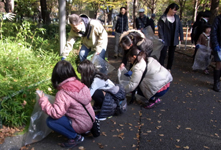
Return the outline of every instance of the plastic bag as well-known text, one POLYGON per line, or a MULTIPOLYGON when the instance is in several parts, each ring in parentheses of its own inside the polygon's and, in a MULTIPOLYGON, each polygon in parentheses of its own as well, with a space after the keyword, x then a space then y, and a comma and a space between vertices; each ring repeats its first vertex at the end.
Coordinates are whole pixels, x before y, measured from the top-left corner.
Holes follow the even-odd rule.
POLYGON ((108 73, 112 72, 115 68, 102 58, 98 55, 94 55, 92 59, 91 60, 91 61, 95 66, 98 71, 102 73, 107 75, 108 73))
MULTIPOLYGON (((27 145, 32 143, 37 142, 45 138, 52 130, 48 127, 46 123, 46 118, 47 120, 48 116, 45 112, 43 112, 39 104, 38 103, 39 97, 37 93, 36 100, 36 101, 33 112, 32 113, 29 127, 28 131, 25 136, 24 139, 24 144, 22 145, 27 145)), ((44 95, 49 98, 47 99, 51 102, 49 103, 54 103, 55 99, 55 97, 50 95, 44 94, 44 95)), ((40 92, 39 90, 35 92, 40 92)))
POLYGON ((128 85, 130 81, 130 77, 123 75, 129 71, 124 67, 125 68, 121 69, 119 67, 118 72, 118 80, 119 84, 123 86, 123 87, 127 85, 127 83, 128 85))
POLYGON ((192 68, 193 70, 197 70, 197 69, 201 70, 205 70, 210 64, 211 60, 210 56, 211 54, 211 48, 209 48, 203 45, 200 45, 200 46, 197 51, 195 57, 194 62, 192 68))
POLYGON ((145 32, 141 31, 145 34, 145 37, 153 42, 153 53, 152 51, 151 56, 158 60, 159 60, 159 59, 161 52, 162 48, 163 50, 164 45, 162 41, 157 37, 159 36, 154 35, 153 31, 151 27, 152 26, 148 26, 142 30, 146 31, 145 32))

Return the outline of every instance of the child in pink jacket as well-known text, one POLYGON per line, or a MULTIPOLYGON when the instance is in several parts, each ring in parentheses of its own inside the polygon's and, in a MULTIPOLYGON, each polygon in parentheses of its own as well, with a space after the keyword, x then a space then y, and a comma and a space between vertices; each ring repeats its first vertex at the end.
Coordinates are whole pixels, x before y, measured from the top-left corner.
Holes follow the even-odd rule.
POLYGON ((82 105, 83 104, 86 108, 94 120, 95 118, 95 114, 91 105, 91 100, 90 90, 82 83, 78 79, 74 70, 72 66, 68 61, 62 60, 57 63, 53 70, 51 81, 54 88, 59 90, 56 94, 55 101, 52 105, 48 100, 43 93, 38 94, 40 98, 39 100, 39 104, 44 112, 48 114, 49 116, 47 120, 47 125, 53 130, 69 138, 68 142, 60 144, 63 147, 70 148, 75 146, 83 141, 84 137, 79 135, 88 131, 93 127, 93 123, 90 117, 82 105))

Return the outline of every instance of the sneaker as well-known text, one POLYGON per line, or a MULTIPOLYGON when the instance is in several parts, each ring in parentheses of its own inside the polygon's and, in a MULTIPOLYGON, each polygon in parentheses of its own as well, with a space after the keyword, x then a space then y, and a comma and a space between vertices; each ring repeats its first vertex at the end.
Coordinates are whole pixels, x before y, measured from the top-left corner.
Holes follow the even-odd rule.
POLYGON ((119 57, 123 57, 123 55, 122 54, 118 54, 119 57))
POLYGON ((106 121, 104 120, 112 118, 112 116, 100 118, 101 117, 96 116, 96 118, 100 121, 106 121))
POLYGON ((157 104, 161 103, 161 101, 158 97, 155 101, 155 104, 157 104))
POLYGON ((204 73, 207 75, 209 75, 209 70, 205 69, 207 70, 204 70, 204 73))
POLYGON ((154 107, 155 105, 155 103, 151 102, 149 103, 145 106, 143 107, 146 109, 150 109, 154 107))
POLYGON ((80 135, 78 135, 73 139, 69 139, 68 142, 64 143, 61 144, 61 147, 68 148, 72 148, 76 146, 80 143, 84 141, 84 137, 80 135))
POLYGON ((116 54, 115 53, 114 58, 117 58, 119 56, 116 54))

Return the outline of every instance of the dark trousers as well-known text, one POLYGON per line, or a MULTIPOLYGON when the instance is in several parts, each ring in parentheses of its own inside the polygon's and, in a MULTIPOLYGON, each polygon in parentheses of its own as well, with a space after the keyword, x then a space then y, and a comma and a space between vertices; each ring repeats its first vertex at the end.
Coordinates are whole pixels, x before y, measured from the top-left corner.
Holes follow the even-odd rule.
POLYGON ((101 108, 105 97, 103 93, 103 91, 98 89, 98 90, 95 91, 92 97, 92 98, 94 101, 94 107, 99 108, 101 108))
POLYGON ((168 58, 167 67, 165 68, 170 69, 172 68, 173 61, 174 59, 174 55, 176 47, 177 46, 164 46, 162 50, 161 49, 161 54, 159 60, 160 63, 163 67, 164 65, 164 61, 166 57, 168 47, 169 47, 168 54, 168 58))

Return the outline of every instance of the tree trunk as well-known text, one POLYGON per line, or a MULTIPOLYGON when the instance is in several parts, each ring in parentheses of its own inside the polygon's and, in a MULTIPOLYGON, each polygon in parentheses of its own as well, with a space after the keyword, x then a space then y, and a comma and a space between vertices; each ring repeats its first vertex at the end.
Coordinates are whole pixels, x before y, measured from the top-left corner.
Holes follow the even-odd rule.
POLYGON ((112 7, 110 11, 109 9, 108 18, 108 25, 111 25, 112 23, 112 17, 113 9, 112 7))
POLYGON ((213 21, 218 14, 219 4, 219 0, 211 0, 211 10, 210 8, 211 12, 211 16, 209 20, 209 23, 212 24, 213 22, 213 21))
POLYGON ((12 7, 11 6, 11 0, 6 0, 5 7, 5 9, 7 13, 12 12, 12 8, 11 10, 12 7))
POLYGON ((45 24, 50 24, 50 20, 49 13, 47 10, 47 7, 46 0, 40 0, 41 10, 42 17, 44 25, 45 24))
POLYGON ((134 0, 133 5, 133 26, 134 30, 136 27, 136 23, 137 9, 137 0, 134 0))
POLYGON ((127 0, 127 11, 128 23, 128 28, 130 28, 130 17, 129 13, 130 7, 130 2, 131 1, 127 0))
POLYGON ((193 22, 197 21, 196 20, 197 13, 198 9, 198 0, 194 0, 194 8, 192 21, 193 22))

